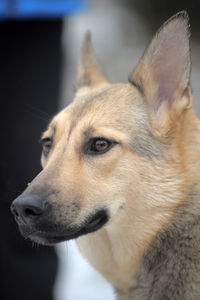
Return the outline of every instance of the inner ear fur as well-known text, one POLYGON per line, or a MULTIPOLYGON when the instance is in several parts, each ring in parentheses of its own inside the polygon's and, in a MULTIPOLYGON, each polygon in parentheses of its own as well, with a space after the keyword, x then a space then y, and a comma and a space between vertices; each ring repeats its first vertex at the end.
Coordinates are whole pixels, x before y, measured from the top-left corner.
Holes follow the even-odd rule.
POLYGON ((87 31, 84 37, 82 45, 81 52, 80 61, 78 71, 76 84, 77 88, 78 89, 82 87, 91 86, 89 87, 94 86, 101 83, 107 82, 106 78, 103 74, 100 68, 95 55, 92 44, 90 31, 87 31))
POLYGON ((190 48, 189 41, 190 33, 187 13, 184 11, 175 15, 165 22, 155 35, 145 52, 137 67, 130 77, 130 82, 139 87, 143 92, 152 124, 156 130, 162 132, 162 130, 167 131, 174 118, 179 117, 182 112, 190 107, 192 102, 191 90, 189 84, 191 68, 190 48))

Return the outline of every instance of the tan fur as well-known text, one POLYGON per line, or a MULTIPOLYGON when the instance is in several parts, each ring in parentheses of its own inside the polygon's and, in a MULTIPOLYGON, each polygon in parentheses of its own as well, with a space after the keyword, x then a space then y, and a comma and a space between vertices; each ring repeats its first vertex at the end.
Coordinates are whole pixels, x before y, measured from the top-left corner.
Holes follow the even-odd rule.
MULTIPOLYGON (((84 103, 82 91, 73 104, 58 115, 53 121, 56 125, 58 133, 56 137, 57 149, 52 149, 49 159, 49 165, 53 166, 53 159, 57 163, 58 177, 54 182, 55 186, 70 198, 74 198, 78 200, 82 210, 79 215, 79 220, 97 205, 106 203, 112 213, 112 218, 106 227, 95 233, 84 236, 78 239, 78 244, 81 251, 94 266, 116 287, 120 289, 126 289, 133 284, 132 279, 143 254, 154 237, 171 218, 174 211, 184 197, 186 182, 186 178, 184 178, 182 162, 175 160, 179 159, 179 151, 185 152, 182 148, 183 134, 177 146, 169 150, 169 158, 167 162, 161 160, 158 164, 154 161, 139 157, 130 150, 129 132, 139 130, 139 118, 144 122, 138 91, 129 85, 121 85, 98 87, 96 93, 87 93, 84 103), (78 147, 84 131, 89 126, 93 126, 94 136, 104 136, 117 140, 122 143, 121 147, 110 152, 104 159, 94 158, 91 162, 79 157, 75 151, 78 147), (88 107, 83 118, 77 121, 66 150, 61 156, 61 148, 66 144, 68 135, 68 126, 62 127, 71 122, 75 116, 93 95, 99 95, 88 107), (126 105, 132 101, 135 94, 135 112, 131 111, 129 119, 126 105), (101 93, 105 92, 112 88, 112 97, 114 102, 103 94, 101 100, 101 93), (103 113, 99 113, 99 105, 104 108, 103 113), (170 199, 170 194, 174 194, 174 200, 170 199), (120 210, 120 206, 124 206, 124 210, 120 210), (123 101, 121 104, 121 95, 123 95, 123 101), (59 166, 58 155, 61 159, 59 166), (134 125, 134 113, 136 121, 134 125), (127 118, 132 121, 127 122, 127 118), (80 102, 79 97, 83 98, 80 102), (127 112, 124 116, 123 111, 127 112)), ((68 218, 68 211, 64 210, 65 205, 63 201, 63 218, 68 218)))
POLYGON ((140 267, 141 260, 154 239, 172 219, 179 208, 186 200, 186 196, 194 185, 200 191, 200 174, 199 170, 200 152, 200 123, 191 108, 192 98, 189 82, 190 67, 188 33, 186 16, 180 14, 169 20, 160 30, 154 38, 135 71, 133 73, 128 84, 110 84, 101 72, 93 53, 89 34, 87 34, 83 46, 83 53, 78 75, 78 87, 75 97, 74 102, 56 116, 43 136, 53 138, 53 144, 48 157, 42 157, 43 170, 28 187, 28 192, 43 189, 49 190, 49 201, 55 205, 55 218, 68 226, 77 226, 81 224, 97 209, 104 207, 109 211, 110 218, 107 224, 98 231, 79 237, 77 241, 80 250, 93 266, 103 274, 113 285, 118 290, 125 291, 134 286, 135 275, 140 267), (83 153, 83 146, 88 137, 103 137, 118 142, 111 150, 101 155, 91 156, 83 153), (172 54, 177 55, 169 64, 165 61, 166 47, 173 48, 169 58, 172 59, 172 54), (171 63, 177 64, 177 72, 171 70, 171 63), (169 93, 164 83, 173 90, 169 93))
MULTIPOLYGON (((167 162, 161 160, 157 165, 155 161, 142 159, 129 150, 129 134, 132 130, 136 132, 145 120, 141 96, 136 89, 129 85, 122 84, 112 86, 105 82, 104 77, 100 75, 99 70, 94 73, 92 69, 94 64, 93 62, 86 76, 90 78, 90 87, 84 87, 77 92, 74 103, 58 115, 55 119, 57 133, 55 139, 55 145, 59 142, 63 148, 64 142, 58 140, 63 138, 67 139, 69 123, 73 121, 74 115, 79 114, 83 106, 93 98, 92 102, 88 104, 84 117, 76 120, 75 128, 70 138, 67 150, 63 156, 59 172, 59 183, 66 194, 72 189, 72 194, 77 193, 75 183, 79 183, 79 192, 75 198, 79 199, 83 215, 93 207, 98 206, 100 201, 109 206, 113 216, 106 227, 95 233, 80 237, 77 242, 81 251, 94 266, 118 289, 126 289, 132 285, 133 277, 143 254, 152 240, 165 224, 169 223, 175 209, 180 205, 185 193, 188 178, 184 176, 185 172, 184 161, 191 171, 190 161, 186 155, 184 147, 189 145, 193 152, 193 144, 184 141, 183 133, 187 135, 185 128, 186 119, 191 118, 191 112, 185 113, 175 135, 179 138, 173 148, 169 150, 167 162), (105 136, 121 142, 123 146, 111 151, 103 160, 98 158, 90 162, 79 157, 75 150, 87 126, 93 126, 94 136, 105 136), (134 112, 127 108, 134 102, 134 112), (174 194, 174 200, 170 199, 170 194, 174 194), (67 171, 62 167, 67 165, 67 171), (119 175, 113 176, 113 172, 119 175), (121 205, 124 209, 120 210, 121 205)), ((159 119, 155 129, 165 127, 165 135, 171 125, 165 118, 168 103, 164 102, 159 112, 159 119)), ((145 81, 145 88, 149 87, 152 94, 154 84, 150 76, 152 74, 149 70, 145 70, 146 78, 141 80, 145 81)), ((134 76, 139 75, 144 64, 144 59, 135 72, 134 76)), ((58 146, 52 154, 57 162, 57 157, 61 146, 58 146)), ((79 82, 83 75, 83 71, 79 71, 79 82)), ((85 58, 85 48, 91 48, 84 45, 84 60, 85 58)), ((88 35, 85 42, 88 43, 88 35)), ((193 171, 196 177, 196 170, 193 171)), ((50 156, 49 160, 54 159, 50 156)))

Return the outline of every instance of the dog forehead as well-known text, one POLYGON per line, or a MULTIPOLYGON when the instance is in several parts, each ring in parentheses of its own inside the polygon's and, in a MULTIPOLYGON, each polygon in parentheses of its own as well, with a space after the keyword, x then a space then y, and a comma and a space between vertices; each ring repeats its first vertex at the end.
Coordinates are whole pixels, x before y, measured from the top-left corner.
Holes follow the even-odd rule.
POLYGON ((74 125, 80 121, 85 119, 86 122, 102 124, 116 122, 121 124, 130 122, 133 123, 135 118, 140 114, 142 102, 142 98, 140 94, 137 89, 129 84, 114 84, 110 85, 106 85, 103 89, 92 90, 94 89, 89 90, 86 92, 78 94, 73 104, 73 108, 71 110, 71 119, 74 125))
POLYGON ((131 132, 136 130, 145 122, 146 116, 144 109, 144 105, 142 96, 136 88, 130 84, 106 84, 96 88, 84 88, 78 91, 73 102, 63 110, 55 116, 53 121, 56 125, 56 138, 59 140, 63 133, 69 138, 76 128, 80 133, 92 128, 96 129, 104 127, 114 128, 115 130, 122 131, 126 133, 131 132))
POLYGON ((88 103, 88 104, 99 103, 99 104, 103 102, 105 104, 112 105, 114 102, 115 106, 117 105, 122 105, 127 102, 127 100, 131 101, 131 102, 135 100, 140 94, 137 88, 131 84, 117 83, 119 84, 110 84, 106 83, 108 84, 102 84, 95 88, 85 87, 81 89, 77 93, 74 100, 74 104, 79 103, 85 104, 88 103))

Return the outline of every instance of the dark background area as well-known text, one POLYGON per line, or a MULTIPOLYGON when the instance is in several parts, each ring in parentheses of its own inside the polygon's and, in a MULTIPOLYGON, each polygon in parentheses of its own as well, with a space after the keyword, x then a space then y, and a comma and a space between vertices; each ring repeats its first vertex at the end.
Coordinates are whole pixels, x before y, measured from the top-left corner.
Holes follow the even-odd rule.
POLYGON ((7 21, 0 23, 0 50, 1 94, 0 98, 1 106, 0 130, 1 134, 0 161, 0 223, 2 244, 0 249, 1 281, 1 299, 27 299, 31 300, 42 299, 53 299, 52 291, 57 271, 57 259, 54 248, 35 246, 29 241, 25 241, 18 232, 18 228, 10 212, 10 204, 25 188, 28 182, 32 180, 40 170, 40 147, 38 142, 41 134, 51 117, 57 112, 59 95, 61 56, 61 34, 62 20, 44 21, 34 20, 30 21, 7 21))
POLYGON ((192 1, 184 0, 149 0, 151 1, 143 0, 124 0, 133 10, 137 10, 144 18, 144 22, 153 27, 153 30, 156 30, 158 25, 171 16, 182 10, 187 10, 190 17, 190 22, 192 26, 193 30, 193 34, 197 35, 198 38, 199 31, 198 27, 200 24, 199 12, 200 10, 200 0, 190 0, 192 1))

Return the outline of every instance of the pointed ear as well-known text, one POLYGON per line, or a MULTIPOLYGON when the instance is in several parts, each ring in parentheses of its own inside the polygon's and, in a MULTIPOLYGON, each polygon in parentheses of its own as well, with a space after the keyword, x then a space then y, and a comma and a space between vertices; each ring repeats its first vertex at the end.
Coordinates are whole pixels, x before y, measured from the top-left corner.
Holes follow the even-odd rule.
POLYGON ((89 31, 87 31, 84 38, 81 51, 81 54, 79 66, 77 78, 77 89, 84 86, 93 86, 107 81, 105 77, 102 73, 99 66, 95 55, 94 52, 91 41, 91 35, 89 31))
POLYGON ((168 20, 160 29, 156 34, 145 52, 136 69, 130 77, 130 82, 139 87, 143 94, 146 101, 152 124, 158 131, 167 130, 167 126, 170 126, 170 122, 172 122, 173 117, 177 118, 181 113, 191 105, 191 92, 189 84, 191 67, 189 39, 190 34, 189 31, 188 16, 186 12, 180 12, 168 20))

